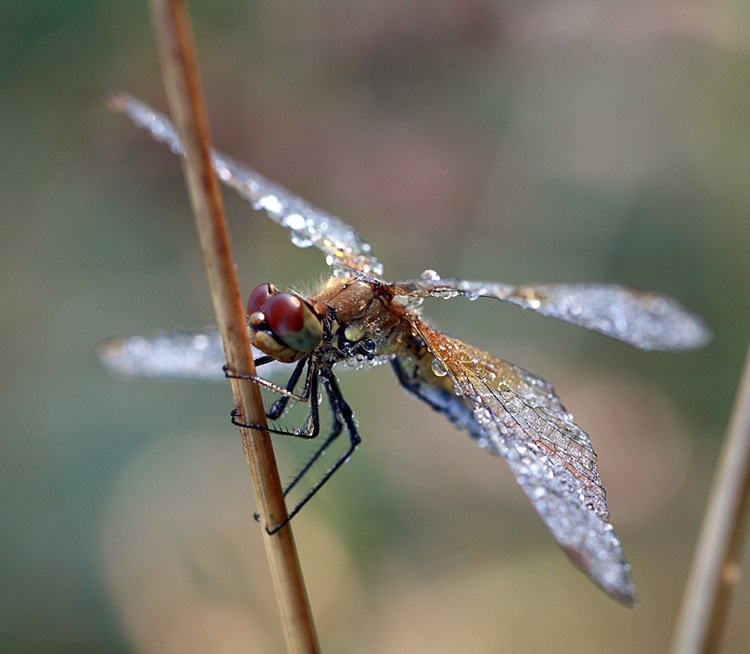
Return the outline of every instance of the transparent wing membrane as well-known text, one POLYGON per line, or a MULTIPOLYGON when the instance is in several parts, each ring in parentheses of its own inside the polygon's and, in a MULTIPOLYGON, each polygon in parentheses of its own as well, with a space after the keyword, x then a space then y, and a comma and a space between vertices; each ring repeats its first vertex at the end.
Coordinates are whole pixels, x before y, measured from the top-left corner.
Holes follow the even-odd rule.
MULTIPOLYGON (((612 597, 627 605, 633 605, 635 589, 619 541, 609 521, 605 495, 596 467, 596 457, 589 437, 572 419, 548 382, 524 370, 429 328, 420 322, 417 328, 439 363, 437 367, 448 374, 455 386, 457 396, 470 406, 477 426, 469 429, 488 450, 505 458, 522 488, 553 537, 587 575, 612 597)), ((459 414, 454 408, 449 414, 459 414)))
MULTIPOLYGON (((155 333, 151 335, 108 339, 99 344, 98 353, 100 361, 110 373, 125 377, 172 381, 201 381, 205 382, 224 381, 226 377, 223 368, 226 362, 220 335, 216 328, 208 328, 200 331, 176 330, 155 333)), ((263 367, 264 375, 273 375, 286 370, 291 371, 292 366, 278 362, 273 362, 263 367)), ((253 354, 257 358, 263 354, 253 347, 253 354)))
MULTIPOLYGON (((212 154, 214 169, 220 180, 253 205, 256 210, 264 210, 273 221, 290 230, 292 243, 300 247, 315 246, 327 256, 329 265, 341 266, 374 275, 382 274, 382 266, 370 253, 371 248, 350 225, 338 218, 315 207, 281 186, 272 182, 253 170, 214 150, 212 154)), ((176 154, 183 154, 182 145, 171 122, 165 115, 124 93, 114 92, 108 98, 108 104, 115 110, 126 115, 138 126, 146 130, 158 141, 165 143, 176 154)))
POLYGON ((711 331, 701 319, 670 297, 649 291, 620 285, 588 284, 534 285, 515 286, 493 282, 484 282, 453 279, 442 279, 432 271, 428 271, 419 279, 394 282, 393 287, 397 294, 413 297, 437 297, 448 298, 462 295, 473 299, 481 297, 493 298, 594 331, 643 350, 682 350, 700 348, 711 340, 711 331))

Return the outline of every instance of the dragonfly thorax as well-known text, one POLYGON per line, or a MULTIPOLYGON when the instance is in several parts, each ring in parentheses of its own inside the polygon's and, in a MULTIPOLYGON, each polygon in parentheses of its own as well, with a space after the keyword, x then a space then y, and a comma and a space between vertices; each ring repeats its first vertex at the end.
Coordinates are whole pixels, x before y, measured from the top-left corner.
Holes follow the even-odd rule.
POLYGON ((315 298, 315 305, 323 304, 328 308, 327 325, 331 335, 324 334, 324 341, 329 337, 331 347, 336 351, 330 353, 343 361, 352 357, 356 360, 366 359, 371 361, 380 357, 389 357, 397 353, 399 345, 408 339, 412 331, 409 315, 403 306, 394 301, 395 295, 388 285, 367 276, 359 276, 340 282, 327 284, 315 298))

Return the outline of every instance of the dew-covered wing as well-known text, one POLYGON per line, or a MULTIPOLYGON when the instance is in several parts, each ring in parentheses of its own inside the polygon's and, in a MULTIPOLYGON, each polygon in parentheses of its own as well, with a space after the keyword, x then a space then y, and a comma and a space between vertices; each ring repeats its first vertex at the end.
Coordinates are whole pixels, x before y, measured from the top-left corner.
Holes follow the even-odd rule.
POLYGON ((701 319, 672 298, 650 291, 619 285, 591 284, 577 284, 514 286, 498 283, 448 279, 444 280, 431 271, 419 279, 396 282, 393 286, 398 294, 415 297, 433 296, 447 298, 462 295, 472 298, 485 297, 498 299, 596 332, 644 350, 681 350, 701 347, 711 340, 711 331, 701 319))
POLYGON ((453 382, 456 393, 471 408, 478 427, 471 430, 484 447, 506 458, 518 482, 554 538, 584 572, 612 597, 627 605, 633 605, 635 589, 617 537, 609 521, 605 495, 596 467, 596 457, 589 438, 565 409, 549 383, 515 366, 462 343, 417 321, 415 327, 420 332, 433 355, 453 382))
MULTIPOLYGON (((371 254, 371 248, 352 227, 342 220, 313 206, 281 186, 270 181, 251 169, 214 150, 212 155, 215 172, 224 184, 234 189, 256 209, 265 210, 269 217, 279 224, 290 229, 292 242, 299 247, 315 246, 325 254, 329 265, 346 267, 376 276, 382 274, 382 267, 371 254)), ((145 104, 121 92, 115 92, 108 97, 108 103, 113 109, 126 115, 138 126, 149 132, 156 140, 167 144, 175 154, 183 154, 182 146, 173 126, 168 118, 145 104)))
MULTIPOLYGON (((226 379, 223 368, 226 362, 220 335, 216 327, 200 331, 174 330, 150 335, 108 339, 99 344, 98 359, 109 373, 125 377, 172 381, 222 381, 226 379)), ((259 375, 271 376, 288 367, 276 361, 259 368, 259 375)), ((254 348, 253 353, 256 358, 263 354, 254 348)))

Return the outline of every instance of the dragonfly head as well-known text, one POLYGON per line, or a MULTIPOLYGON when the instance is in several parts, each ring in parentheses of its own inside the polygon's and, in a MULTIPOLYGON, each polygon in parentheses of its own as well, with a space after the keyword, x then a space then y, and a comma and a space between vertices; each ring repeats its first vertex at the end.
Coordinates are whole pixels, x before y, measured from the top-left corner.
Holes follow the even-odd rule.
POLYGON ((296 294, 285 292, 279 292, 277 288, 271 284, 266 283, 258 286, 250 295, 247 304, 248 322, 252 344, 268 355, 280 361, 288 363, 296 361, 317 347, 322 342, 323 330, 322 318, 308 302, 296 294))

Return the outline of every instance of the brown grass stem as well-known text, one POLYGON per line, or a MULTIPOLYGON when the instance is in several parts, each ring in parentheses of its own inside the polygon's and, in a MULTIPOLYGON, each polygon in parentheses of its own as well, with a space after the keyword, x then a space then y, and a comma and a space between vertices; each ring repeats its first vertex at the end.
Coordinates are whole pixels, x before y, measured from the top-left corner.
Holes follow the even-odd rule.
POLYGON ((685 594, 673 641, 672 651, 679 654, 718 651, 724 629, 731 594, 739 578, 739 563, 746 523, 750 493, 750 347, 727 431, 685 594))
MULTIPOLYGON (((240 375, 253 375, 255 371, 238 283, 236 278, 219 186, 211 165, 208 122, 199 75, 191 27, 184 3, 179 0, 150 0, 152 23, 159 49, 161 67, 172 116, 184 147, 183 167, 206 267, 211 295, 228 365, 240 375)), ((318 651, 314 627, 290 526, 288 524, 272 536, 264 529, 264 539, 282 618, 288 651, 298 653, 318 651)), ((242 442, 253 483, 258 509, 264 525, 278 525, 287 517, 274 454, 267 432, 241 429, 242 442)), ((264 410, 258 386, 247 380, 231 379, 235 405, 244 422, 266 426, 264 410)))

